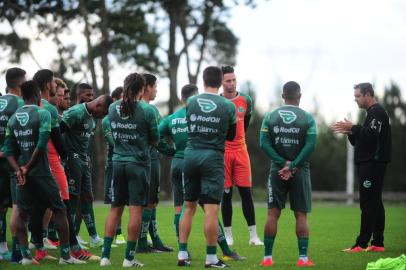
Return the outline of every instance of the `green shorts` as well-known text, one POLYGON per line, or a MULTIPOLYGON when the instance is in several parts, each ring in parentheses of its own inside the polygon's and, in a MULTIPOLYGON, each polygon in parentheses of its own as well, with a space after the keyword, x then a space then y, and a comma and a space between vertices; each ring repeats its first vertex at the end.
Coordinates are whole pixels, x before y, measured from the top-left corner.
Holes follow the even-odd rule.
POLYGON ((173 197, 174 202, 174 206, 182 206, 184 201, 183 197, 184 195, 183 181, 184 159, 182 158, 174 158, 172 159, 171 168, 171 181, 173 197))
POLYGON ((117 207, 127 205, 146 206, 148 202, 148 189, 149 191, 148 177, 150 168, 148 166, 137 164, 133 162, 127 162, 113 161, 113 173, 112 190, 111 205, 117 207))
POLYGON ((60 194, 59 189, 55 180, 51 175, 47 176, 27 176, 26 184, 22 186, 17 186, 16 190, 17 198, 17 205, 19 209, 26 211, 30 211, 34 208, 46 209, 47 208, 54 210, 57 209, 65 209, 65 206, 61 198, 60 194))
POLYGON ((113 162, 111 161, 107 161, 105 166, 104 183, 104 203, 107 204, 111 204, 112 188, 112 182, 113 166, 113 162))
POLYGON ((11 193, 10 180, 11 182, 10 175, 10 168, 9 168, 7 160, 5 158, 1 158, 0 161, 0 208, 6 208, 11 207, 12 201, 11 193))
POLYGON ((184 159, 184 183, 185 195, 184 197, 185 201, 196 201, 199 199, 201 204, 220 204, 222 198, 224 187, 224 153, 218 150, 206 149, 201 149, 195 150, 186 148, 184 159))
POLYGON ((93 201, 92 183, 90 162, 79 157, 79 155, 75 153, 69 153, 68 156, 65 170, 67 175, 69 188, 69 194, 73 196, 80 196, 84 201, 91 202, 93 201))
POLYGON ((278 174, 278 170, 281 168, 276 168, 271 166, 271 170, 268 182, 268 208, 273 208, 284 209, 288 194, 289 194, 290 207, 292 211, 302 212, 306 213, 311 212, 311 182, 309 165, 307 164, 301 168, 295 173, 293 178, 292 178, 287 181, 281 179, 278 174))
POLYGON ((148 200, 148 204, 155 204, 159 202, 160 184, 160 160, 158 159, 151 159, 151 165, 149 175, 149 189, 148 200))

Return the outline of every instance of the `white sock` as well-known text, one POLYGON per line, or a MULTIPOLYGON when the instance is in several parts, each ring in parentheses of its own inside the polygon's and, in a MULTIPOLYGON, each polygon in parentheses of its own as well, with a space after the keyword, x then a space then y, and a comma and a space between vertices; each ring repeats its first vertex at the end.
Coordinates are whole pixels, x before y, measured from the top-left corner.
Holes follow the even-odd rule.
POLYGON ((264 260, 272 260, 272 256, 264 256, 264 260))
POLYGON ((6 252, 8 251, 7 242, 1 242, 0 245, 0 252, 3 252, 1 253, 6 252))
POLYGON ((178 254, 178 260, 184 260, 188 259, 188 252, 186 251, 179 251, 178 254))
POLYGON ((303 262, 307 262, 308 260, 308 256, 299 256, 299 259, 303 261, 303 262))
POLYGON ((204 263, 209 264, 214 264, 218 262, 219 261, 217 255, 215 254, 206 254, 206 262, 204 263))
POLYGON ((232 237, 230 238, 234 237, 232 235, 232 228, 231 226, 229 227, 224 227, 224 232, 226 237, 232 237))
POLYGON ((251 225, 253 226, 249 226, 248 228, 250 236, 250 239, 253 239, 258 238, 256 227, 256 225, 251 225))

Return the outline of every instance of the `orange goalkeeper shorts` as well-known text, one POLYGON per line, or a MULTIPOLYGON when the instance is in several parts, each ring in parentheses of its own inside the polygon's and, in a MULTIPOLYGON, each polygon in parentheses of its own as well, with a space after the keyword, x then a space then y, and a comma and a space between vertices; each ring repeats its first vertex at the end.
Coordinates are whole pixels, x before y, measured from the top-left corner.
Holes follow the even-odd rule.
POLYGON ((225 183, 224 187, 229 188, 234 185, 241 187, 252 187, 251 176, 251 172, 250 159, 246 148, 243 148, 239 150, 233 150, 227 151, 226 149, 224 156, 224 163, 225 171, 224 169, 225 177, 225 183))
POLYGON ((48 159, 50 167, 51 172, 53 176, 55 179, 60 191, 60 193, 62 200, 69 200, 69 196, 67 178, 64 169, 61 164, 58 153, 57 152, 51 140, 49 140, 48 143, 48 159))

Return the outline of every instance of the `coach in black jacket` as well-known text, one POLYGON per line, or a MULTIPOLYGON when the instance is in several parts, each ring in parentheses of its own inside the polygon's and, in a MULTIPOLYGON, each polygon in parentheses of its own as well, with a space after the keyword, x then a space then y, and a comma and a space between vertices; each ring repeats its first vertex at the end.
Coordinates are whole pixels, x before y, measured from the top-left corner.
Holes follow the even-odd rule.
POLYGON ((359 182, 360 205, 361 211, 361 222, 360 233, 354 246, 343 251, 347 252, 374 251, 384 251, 384 240, 385 212, 382 200, 382 190, 384 177, 386 166, 391 157, 391 130, 390 121, 387 113, 383 107, 375 100, 373 86, 369 83, 361 83, 354 86, 354 93, 355 101, 361 109, 366 109, 367 115, 363 125, 353 125, 353 123, 347 120, 341 121, 336 123, 331 126, 332 132, 347 134, 350 142, 355 148, 355 160, 359 182), (371 246, 367 246, 372 236, 371 246))

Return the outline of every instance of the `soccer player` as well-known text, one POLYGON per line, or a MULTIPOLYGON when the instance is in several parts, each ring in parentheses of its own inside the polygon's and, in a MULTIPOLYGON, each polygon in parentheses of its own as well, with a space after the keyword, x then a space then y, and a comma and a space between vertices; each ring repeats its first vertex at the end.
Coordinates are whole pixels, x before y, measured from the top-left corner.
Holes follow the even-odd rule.
POLYGON ((92 101, 78 104, 65 111, 62 117, 61 126, 61 132, 64 133, 64 139, 68 157, 66 163, 67 173, 68 177, 69 193, 72 210, 72 219, 75 223, 76 213, 79 201, 81 205, 81 213, 91 238, 90 245, 95 248, 102 245, 103 241, 97 234, 93 208, 93 197, 91 176, 88 152, 89 139, 95 128, 95 123, 94 118, 102 118, 108 113, 108 108, 112 101, 111 96, 102 95, 92 101))
POLYGON ((85 262, 72 258, 69 253, 69 230, 66 217, 66 210, 61 198, 55 181, 52 176, 49 166, 46 149, 49 136, 51 132, 51 117, 48 111, 38 106, 41 100, 40 89, 36 82, 34 80, 25 82, 21 86, 21 91, 25 105, 18 109, 8 122, 6 134, 6 149, 5 154, 10 165, 16 173, 17 193, 17 203, 19 210, 19 214, 17 220, 17 233, 21 251, 23 257, 22 264, 38 264, 38 261, 33 260, 28 249, 26 223, 29 217, 31 220, 36 213, 44 212, 35 210, 50 208, 53 212, 55 223, 57 227, 60 238, 60 245, 61 257, 58 264, 81 264, 85 262))
MULTIPOLYGON (((151 157, 151 163, 149 187, 148 205, 144 208, 142 216, 142 226, 137 248, 137 253, 160 252, 170 252, 174 250, 171 247, 164 245, 158 234, 158 229, 156 217, 156 208, 159 201, 160 179, 160 162, 158 149, 150 145, 151 157), (152 247, 148 247, 147 237, 149 231, 152 242, 152 247)), ((142 101, 146 102, 152 107, 155 112, 157 124, 161 122, 161 117, 157 108, 153 105, 149 103, 156 98, 157 90, 157 77, 151 74, 143 74, 146 84, 142 97, 142 101)))
POLYGON ((110 122, 114 142, 113 165, 113 192, 111 208, 105 224, 105 234, 102 258, 99 266, 106 266, 111 265, 110 258, 110 252, 111 246, 118 222, 121 218, 125 205, 128 205, 129 213, 127 246, 123 263, 123 267, 141 267, 144 265, 134 258, 136 251, 137 240, 140 232, 142 211, 143 207, 148 203, 148 188, 150 164, 150 153, 149 144, 156 145, 159 137, 156 115, 153 108, 146 103, 139 100, 143 92, 145 81, 142 75, 136 73, 132 73, 125 78, 123 86, 123 99, 117 101, 110 106, 108 115, 110 122))
MULTIPOLYGON (((159 130, 161 137, 165 140, 169 140, 175 144, 176 151, 172 159, 171 170, 171 180, 175 211, 174 221, 174 225, 178 242, 179 240, 179 223, 182 207, 184 202, 183 197, 183 192, 184 150, 186 146, 188 136, 187 134, 186 111, 186 105, 187 101, 190 97, 198 94, 198 89, 196 85, 189 84, 182 87, 181 94, 183 106, 177 111, 163 119, 159 126, 159 130)), ((224 255, 222 259, 225 260, 243 260, 246 258, 239 255, 234 251, 230 250, 224 235, 222 226, 219 220, 219 229, 217 242, 221 248, 224 255)))
POLYGON ((255 213, 251 190, 252 183, 251 180, 251 172, 250 161, 245 140, 245 134, 250 121, 252 110, 252 101, 249 96, 236 90, 237 82, 233 67, 229 66, 222 67, 223 77, 222 85, 223 91, 222 96, 233 102, 236 108, 237 126, 237 131, 236 136, 233 141, 226 141, 224 158, 225 170, 225 179, 224 192, 221 207, 225 236, 229 245, 233 245, 232 224, 232 200, 233 186, 237 186, 241 199, 243 213, 247 223, 250 237, 249 244, 256 245, 263 245, 258 236, 256 230, 255 213))
POLYGON ((89 102, 93 100, 94 96, 94 92, 92 86, 86 83, 81 83, 76 86, 75 95, 76 93, 76 104, 84 103, 85 102, 89 102))
POLYGON ((185 210, 179 225, 179 243, 178 266, 190 266, 190 259, 187 250, 187 244, 192 225, 192 220, 196 210, 198 200, 203 205, 205 217, 204 222, 204 232, 206 239, 206 256, 205 267, 223 268, 228 266, 216 257, 216 245, 218 233, 218 211, 224 188, 224 146, 225 140, 233 140, 236 132, 236 124, 235 107, 233 103, 217 94, 222 81, 222 73, 219 67, 210 66, 203 71, 204 93, 189 98, 186 108, 186 118, 188 130, 188 136, 187 145, 184 152, 184 190, 185 210))
POLYGON ((59 113, 60 111, 60 115, 62 115, 63 111, 67 110, 70 106, 71 101, 70 100, 70 90, 71 89, 67 88, 64 90, 64 94, 63 103, 62 101, 59 107, 58 108, 59 113))
POLYGON ((301 94, 301 90, 299 84, 293 81, 284 84, 282 96, 286 104, 271 112, 266 114, 262 123, 260 134, 260 145, 262 149, 271 160, 271 167, 268 185, 268 216, 264 231, 265 254, 260 266, 270 266, 273 264, 272 255, 273 246, 277 232, 277 223, 282 210, 285 206, 288 193, 289 195, 291 209, 294 213, 296 221, 296 234, 298 239, 299 259, 296 264, 299 266, 314 266, 313 262, 308 258, 307 254, 309 239, 309 230, 307 220, 307 215, 311 210, 311 188, 310 171, 308 159, 315 147, 317 134, 315 121, 311 115, 298 107, 300 102, 301 94))
POLYGON ((366 251, 384 252, 384 244, 385 211, 382 199, 382 192, 384 177, 387 165, 390 161, 391 157, 391 129, 390 120, 386 111, 377 101, 374 95, 374 89, 370 83, 361 83, 354 86, 354 93, 355 101, 360 108, 366 110, 367 115, 363 125, 356 125, 347 120, 338 122, 332 125, 332 130, 337 133, 347 134, 350 142, 355 148, 354 159, 356 164, 359 183, 359 188, 361 215, 360 232, 354 244, 351 248, 344 249, 345 252, 359 252, 366 251))
MULTIPOLYGON (((106 162, 105 166, 104 189, 104 204, 111 204, 112 192, 112 176, 113 164, 112 159, 113 155, 114 141, 112 136, 110 123, 108 115, 103 118, 102 122, 102 126, 103 134, 106 140, 107 144, 107 149, 108 149, 106 162)), ((122 233, 121 220, 120 220, 117 227, 115 235, 115 243, 119 245, 121 244, 125 244, 126 242, 122 233)), ((117 87, 111 94, 113 101, 114 102, 118 100, 122 99, 123 93, 123 87, 117 87)))
POLYGON ((6 71, 6 82, 8 91, 6 95, 0 97, 0 231, 2 232, 0 242, 0 258, 17 262, 21 261, 21 254, 19 250, 16 227, 17 226, 16 221, 18 213, 18 209, 16 204, 16 200, 15 187, 16 189, 15 177, 8 165, 4 153, 4 147, 5 133, 8 121, 18 108, 24 105, 24 101, 20 98, 21 94, 21 84, 26 81, 26 73, 23 69, 17 68, 11 68, 6 71), (12 203, 12 211, 10 225, 12 240, 12 248, 11 259, 8 250, 6 239, 6 213, 7 209, 12 203))

